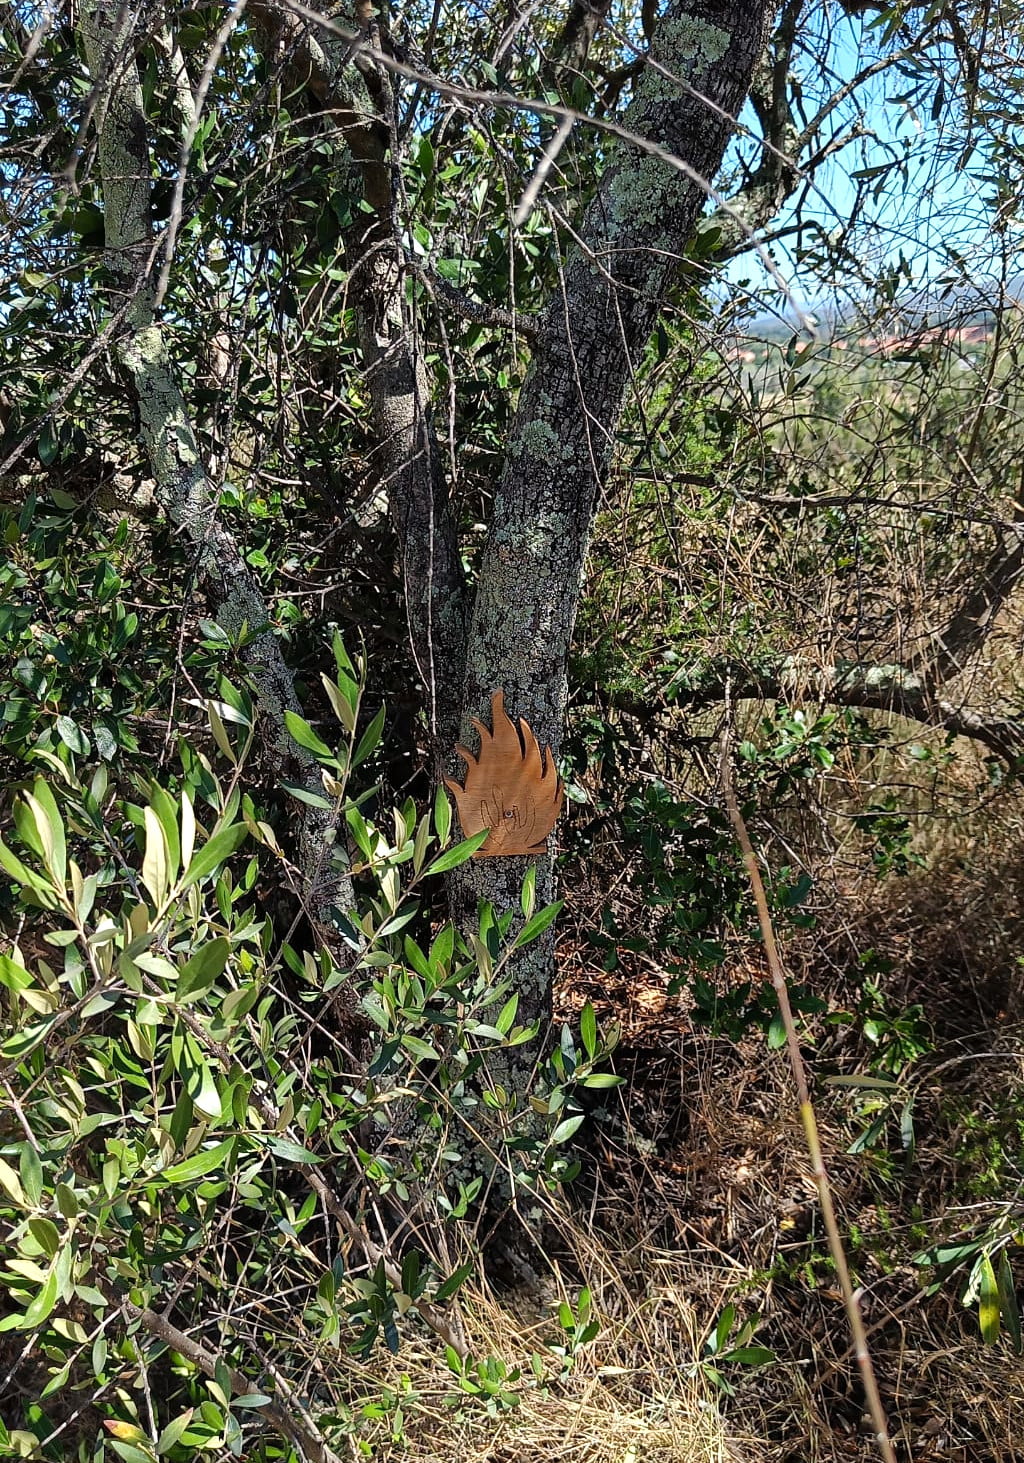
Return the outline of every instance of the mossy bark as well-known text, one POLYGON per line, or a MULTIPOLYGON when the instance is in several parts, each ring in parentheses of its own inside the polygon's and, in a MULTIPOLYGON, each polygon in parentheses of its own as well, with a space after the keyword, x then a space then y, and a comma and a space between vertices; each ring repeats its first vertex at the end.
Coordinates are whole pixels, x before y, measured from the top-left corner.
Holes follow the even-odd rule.
MULTIPOLYGON (((246 631, 243 653, 257 698, 262 739, 270 764, 322 794, 319 769, 311 757, 290 738, 284 722, 285 709, 299 710, 291 675, 269 624, 268 609, 254 577, 231 534, 217 520, 217 501, 155 311, 153 273, 156 249, 151 224, 151 168, 148 131, 135 52, 136 17, 131 7, 92 1, 81 11, 80 26, 87 63, 99 96, 96 117, 107 261, 114 281, 109 303, 125 313, 115 339, 116 356, 128 380, 137 412, 140 438, 147 454, 160 508, 193 551, 196 575, 210 599, 218 623, 233 640, 246 631)), ((304 809, 299 855, 309 914, 322 926, 331 905, 352 906, 349 875, 334 864, 334 824, 329 812, 310 806, 304 809)))
MULTIPOLYGON (((481 561, 468 642, 462 733, 471 747, 470 717, 486 719, 492 691, 503 688, 510 716, 526 718, 541 744, 560 750, 567 699, 567 665, 594 509, 614 455, 616 428, 627 391, 708 194, 704 185, 717 171, 762 49, 773 5, 735 0, 674 0, 660 20, 648 65, 639 81, 624 124, 657 151, 621 143, 579 232, 580 237, 539 327, 535 354, 520 399, 481 561)), ((456 901, 465 921, 480 899, 506 910, 517 905, 526 858, 474 860, 456 875, 456 901)), ((521 1019, 545 1021, 549 1011, 553 963, 553 934, 515 959, 521 1019)), ((537 901, 550 901, 554 892, 552 860, 546 856, 538 864, 537 901)), ((524 1072, 537 1053, 525 1046, 514 1053, 524 1072)))

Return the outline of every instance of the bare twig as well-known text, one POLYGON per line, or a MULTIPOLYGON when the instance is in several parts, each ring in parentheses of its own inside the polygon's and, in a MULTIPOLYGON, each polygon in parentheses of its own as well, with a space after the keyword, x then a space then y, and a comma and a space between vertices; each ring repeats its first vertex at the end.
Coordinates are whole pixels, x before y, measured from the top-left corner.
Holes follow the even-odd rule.
POLYGON ((562 149, 569 139, 574 123, 572 117, 568 116, 562 119, 558 127, 549 140, 535 170, 527 184, 516 207, 513 217, 514 226, 518 228, 523 225, 531 213, 546 179, 555 164, 562 149))
MULTIPOLYGON (((140 1308, 125 1300, 121 1302, 128 1316, 139 1321, 144 1328, 195 1365, 208 1377, 215 1378, 219 1366, 226 1366, 234 1393, 243 1396, 259 1396, 263 1389, 217 1355, 182 1331, 168 1317, 149 1308, 140 1308)), ((255 1411, 267 1424, 292 1444, 309 1463, 342 1463, 340 1457, 326 1443, 308 1415, 301 1420, 296 1414, 299 1408, 295 1398, 289 1396, 288 1401, 293 1411, 288 1411, 273 1399, 265 1402, 255 1411)), ((274 1383, 280 1387, 283 1381, 277 1376, 274 1383)))
POLYGON ((811 1167, 830 1250, 844 1302, 878 1451, 886 1463, 897 1463, 872 1362, 859 1300, 859 1290, 855 1290, 838 1226, 805 1067, 782 964, 758 862, 736 796, 731 767, 731 723, 728 717, 721 741, 721 779, 727 810, 738 841, 755 901, 762 939, 786 1034, 787 1045, 811 1167))

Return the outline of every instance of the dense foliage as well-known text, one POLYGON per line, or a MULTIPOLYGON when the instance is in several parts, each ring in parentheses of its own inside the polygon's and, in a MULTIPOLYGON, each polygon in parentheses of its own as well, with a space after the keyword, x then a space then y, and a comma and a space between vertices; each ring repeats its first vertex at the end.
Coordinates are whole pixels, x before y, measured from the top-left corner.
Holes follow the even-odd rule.
MULTIPOLYGON (((450 1457, 723 1458, 727 1432, 750 1434, 750 1457, 803 1459, 824 1415, 842 1457, 861 1412, 819 1207, 779 1066, 786 1036, 725 791, 727 761, 760 859, 855 1279, 863 1289, 894 1435, 946 1439, 950 1457, 1010 1459, 1014 1426, 905 1407, 899 1315, 912 1307, 969 1380, 982 1335, 995 1398, 1019 1392, 1021 893, 1021 388, 1019 7, 787 1, 697 228, 681 241, 614 421, 594 420, 594 524, 566 678, 567 720, 549 728, 569 795, 554 859, 519 861, 490 898, 440 782, 474 706, 444 703, 444 533, 469 604, 493 569, 495 505, 519 462, 563 447, 518 411, 563 300, 569 342, 586 337, 565 284, 625 158, 649 87, 658 106, 679 86, 649 61, 675 38, 679 68, 711 54, 681 4, 339 6, 329 24, 256 0, 246 8, 125 6, 127 45, 100 66, 104 7, 5 10, 0 178, 0 1064, 0 1456, 56 1459, 450 1457), (407 483, 426 461, 429 513, 407 483), (110 161, 128 136, 138 172, 110 161)), ((915 1386, 929 1404, 943 1392, 923 1367, 915 1386)))

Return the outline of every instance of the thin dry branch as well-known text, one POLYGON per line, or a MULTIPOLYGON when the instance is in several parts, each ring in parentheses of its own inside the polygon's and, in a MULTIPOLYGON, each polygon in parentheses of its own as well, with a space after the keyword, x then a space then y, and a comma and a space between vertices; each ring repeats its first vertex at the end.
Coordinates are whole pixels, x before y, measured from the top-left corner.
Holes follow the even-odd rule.
MULTIPOLYGON (((676 687, 666 704, 697 710, 724 702, 729 694, 733 700, 807 700, 829 705, 889 713, 947 733, 973 739, 1013 767, 1024 754, 1024 718, 957 704, 934 690, 924 673, 897 663, 838 662, 829 666, 797 655, 777 655, 754 667, 723 659, 713 660, 693 669, 686 686, 676 687)), ((657 701, 656 692, 647 698, 614 693, 605 700, 632 715, 647 716, 657 701)))
POLYGON ((878 1450, 885 1463, 897 1463, 874 1370, 857 1292, 854 1288, 837 1221, 804 1062, 789 997, 787 981, 778 948, 759 865, 736 796, 731 767, 731 731, 728 721, 722 735, 720 760, 721 780, 728 814, 736 835, 755 901, 763 944, 787 1039, 787 1046, 800 1107, 800 1113, 822 1216, 853 1339, 858 1364, 878 1450))
MULTIPOLYGON (((136 1320, 152 1335, 194 1364, 209 1378, 215 1378, 219 1368, 225 1367, 235 1395, 252 1397, 266 1395, 263 1388, 176 1326, 167 1315, 133 1305, 130 1301, 121 1300, 127 1315, 136 1320)), ((341 1458, 326 1443, 307 1414, 301 1418, 298 1414, 303 1410, 295 1397, 288 1395, 288 1409, 272 1398, 250 1411, 294 1446, 308 1463, 342 1463, 341 1458)), ((274 1386, 279 1389, 285 1387, 280 1375, 274 1377, 274 1386)))

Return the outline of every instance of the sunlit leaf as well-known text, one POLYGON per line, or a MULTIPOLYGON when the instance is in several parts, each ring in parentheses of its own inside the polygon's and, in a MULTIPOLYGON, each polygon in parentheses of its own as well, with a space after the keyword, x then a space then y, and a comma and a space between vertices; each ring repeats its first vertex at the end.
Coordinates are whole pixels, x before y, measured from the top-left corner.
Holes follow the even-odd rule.
POLYGON ((214 871, 237 850, 248 834, 244 824, 239 823, 216 832, 198 851, 192 858, 179 888, 184 891, 214 871))

